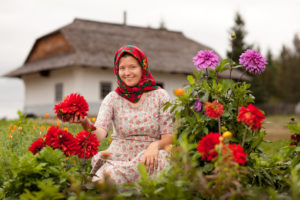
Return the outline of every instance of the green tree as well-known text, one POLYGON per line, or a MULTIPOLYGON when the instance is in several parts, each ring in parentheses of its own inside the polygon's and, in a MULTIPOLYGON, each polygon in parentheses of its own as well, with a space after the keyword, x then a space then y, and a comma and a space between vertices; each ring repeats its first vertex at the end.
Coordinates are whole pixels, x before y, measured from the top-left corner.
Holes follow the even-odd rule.
POLYGON ((300 41, 297 35, 295 35, 294 40, 294 49, 290 49, 284 46, 283 47, 280 56, 279 60, 280 64, 280 68, 278 74, 276 82, 277 82, 276 85, 279 93, 278 93, 280 98, 285 102, 290 103, 296 103, 300 101, 300 46, 300 41))
POLYGON ((230 41, 231 43, 232 41, 232 49, 228 51, 227 52, 227 57, 232 59, 234 62, 238 64, 240 55, 247 49, 250 49, 254 46, 252 45, 246 44, 245 41, 244 41, 247 34, 247 32, 245 28, 245 23, 240 13, 238 11, 235 16, 234 21, 235 23, 233 27, 231 27, 230 32, 235 34, 235 39, 230 41), (233 55, 232 53, 233 51, 233 55))
POLYGON ((277 75, 278 67, 278 63, 277 61, 273 59, 273 55, 270 49, 269 49, 266 56, 267 60, 266 70, 260 75, 253 76, 251 89, 252 88, 254 96, 256 96, 256 103, 269 103, 275 99, 276 99, 278 93, 276 89, 276 83, 275 83, 277 75))

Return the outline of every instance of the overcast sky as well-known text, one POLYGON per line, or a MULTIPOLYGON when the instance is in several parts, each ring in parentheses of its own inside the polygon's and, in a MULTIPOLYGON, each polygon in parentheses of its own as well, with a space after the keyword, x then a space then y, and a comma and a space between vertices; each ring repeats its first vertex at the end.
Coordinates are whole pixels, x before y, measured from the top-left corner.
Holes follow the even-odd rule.
MULTIPOLYGON (((34 43, 37 38, 70 23, 76 18, 88 19, 105 22, 119 23, 123 23, 123 11, 127 10, 127 24, 131 25, 157 28, 163 19, 168 30, 182 31, 186 37, 214 48, 220 55, 225 56, 226 51, 229 47, 229 30, 234 24, 233 20, 236 12, 240 12, 245 21, 248 34, 245 41, 260 47, 263 54, 266 54, 267 49, 271 49, 274 54, 278 55, 283 44, 292 46, 292 40, 295 34, 300 32, 300 0, 179 0, 114 0, 110 1, 106 0, 0 0, 0 75, 12 70, 22 65, 34 43)), ((4 116, 12 117, 16 116, 17 109, 23 109, 24 101, 24 86, 21 80, 13 79, 8 79, 0 78, 0 118, 4 116)))

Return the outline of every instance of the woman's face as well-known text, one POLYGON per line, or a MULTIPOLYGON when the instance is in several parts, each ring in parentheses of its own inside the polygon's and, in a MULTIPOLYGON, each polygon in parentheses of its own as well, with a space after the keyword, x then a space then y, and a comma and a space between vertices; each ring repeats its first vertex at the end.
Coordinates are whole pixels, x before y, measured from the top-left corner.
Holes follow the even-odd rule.
POLYGON ((120 58, 119 63, 119 75, 122 81, 128 86, 136 86, 139 82, 142 76, 142 69, 138 62, 134 57, 127 55, 125 56, 120 58))

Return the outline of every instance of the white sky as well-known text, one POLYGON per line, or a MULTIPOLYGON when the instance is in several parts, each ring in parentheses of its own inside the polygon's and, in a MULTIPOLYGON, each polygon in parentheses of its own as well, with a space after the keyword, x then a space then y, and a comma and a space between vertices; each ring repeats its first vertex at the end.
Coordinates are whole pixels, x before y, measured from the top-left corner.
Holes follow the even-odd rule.
MULTIPOLYGON (((271 49, 274 54, 278 55, 283 44, 292 46, 292 40, 295 34, 300 32, 300 0, 186 0, 111 0, 0 0, 0 75, 12 70, 22 65, 35 41, 37 38, 72 22, 75 17, 105 22, 119 23, 123 23, 123 11, 127 10, 127 24, 131 25, 157 28, 161 20, 163 20, 168 30, 183 31, 185 36, 213 48, 224 57, 229 46, 229 29, 234 24, 233 20, 236 12, 239 11, 245 21, 248 34, 246 38, 246 42, 253 43, 261 48, 262 53, 265 54, 267 49, 271 49)), ((12 117, 16 115, 16 109, 23 109, 24 93, 24 87, 22 81, 14 79, 8 79, 0 78, 0 118, 4 116, 12 117)))

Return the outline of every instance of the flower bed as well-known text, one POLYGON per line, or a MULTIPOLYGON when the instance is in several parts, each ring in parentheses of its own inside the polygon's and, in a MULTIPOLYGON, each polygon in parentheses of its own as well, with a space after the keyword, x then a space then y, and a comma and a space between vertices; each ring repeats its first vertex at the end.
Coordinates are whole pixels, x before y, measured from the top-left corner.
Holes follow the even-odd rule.
MULTIPOLYGON (((139 165, 140 175, 140 182, 119 186, 110 183, 109 177, 103 182, 95 184, 88 182, 90 167, 85 161, 80 164, 80 159, 86 160, 96 153, 97 142, 90 132, 81 131, 79 126, 67 127, 63 124, 49 125, 37 125, 19 113, 19 119, 9 122, 10 126, 2 135, 1 161, 0 175, 0 198, 45 199, 96 199, 100 198, 114 199, 202 199, 300 199, 300 150, 299 143, 300 125, 293 121, 288 126, 292 134, 289 144, 283 146, 274 154, 264 152, 262 145, 266 132, 262 127, 265 120, 264 112, 255 107, 255 98, 251 93, 249 84, 244 82, 235 82, 230 79, 219 79, 218 73, 237 68, 243 68, 250 73, 257 75, 264 72, 266 61, 257 51, 247 50, 240 58, 240 65, 235 65, 231 60, 227 59, 220 61, 213 51, 201 51, 193 58, 197 71, 187 77, 189 85, 173 92, 178 96, 175 101, 166 103, 164 109, 170 108, 176 120, 176 140, 171 150, 171 164, 158 178, 150 179, 144 165, 139 165)), ((65 99, 72 104, 60 104, 56 110, 61 119, 87 115, 88 107, 80 96, 74 96, 65 99)), ((109 141, 104 141, 100 148, 105 148, 109 141)))

